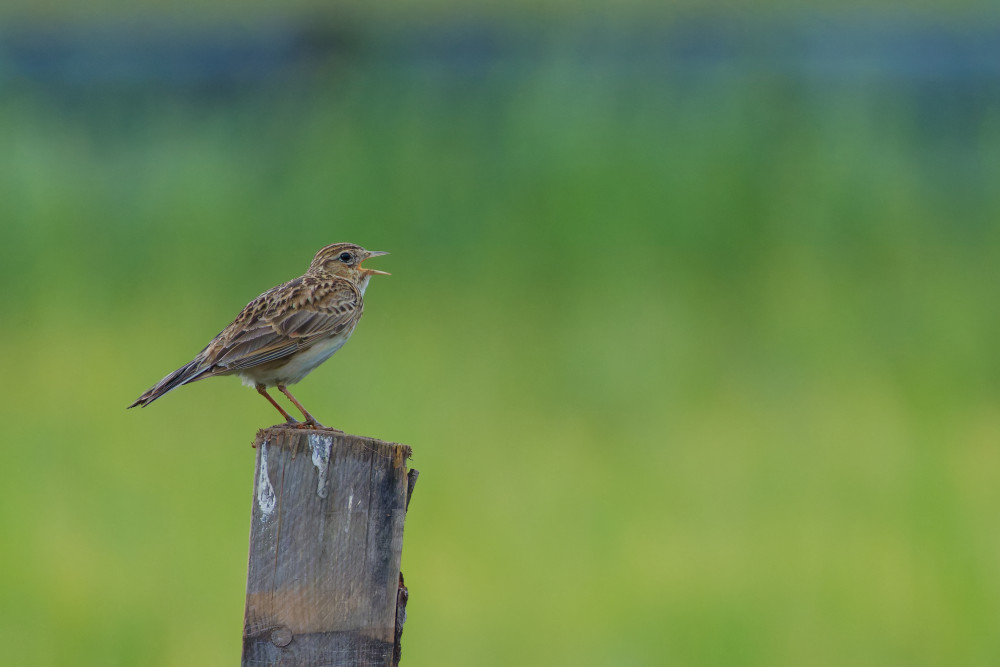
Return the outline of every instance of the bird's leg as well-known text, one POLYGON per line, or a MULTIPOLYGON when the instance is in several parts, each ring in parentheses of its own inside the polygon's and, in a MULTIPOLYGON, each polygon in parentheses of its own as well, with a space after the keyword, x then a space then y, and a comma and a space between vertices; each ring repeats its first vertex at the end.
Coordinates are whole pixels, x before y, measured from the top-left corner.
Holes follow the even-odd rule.
POLYGON ((297 424, 298 422, 281 407, 267 392, 265 384, 256 384, 255 387, 258 392, 264 397, 279 411, 289 424, 297 424))
POLYGON ((282 384, 276 384, 277 388, 298 408, 306 419, 306 424, 324 428, 300 403, 287 389, 286 385, 282 384))

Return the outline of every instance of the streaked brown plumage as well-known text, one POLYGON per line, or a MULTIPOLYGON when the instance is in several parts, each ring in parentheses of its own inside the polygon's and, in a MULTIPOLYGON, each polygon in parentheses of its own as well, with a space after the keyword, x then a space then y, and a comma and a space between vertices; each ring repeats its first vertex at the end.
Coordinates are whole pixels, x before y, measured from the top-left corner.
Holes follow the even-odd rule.
POLYGON ((351 243, 337 243, 325 247, 318 252, 304 275, 267 291, 249 303, 230 324, 203 349, 192 361, 168 375, 128 407, 146 406, 161 396, 184 384, 219 375, 239 375, 247 385, 254 386, 291 424, 296 422, 265 390, 274 385, 291 400, 304 415, 306 425, 320 425, 287 390, 286 385, 297 382, 339 349, 348 340, 363 312, 363 296, 372 275, 388 273, 360 267, 365 259, 389 253, 369 251, 351 243))

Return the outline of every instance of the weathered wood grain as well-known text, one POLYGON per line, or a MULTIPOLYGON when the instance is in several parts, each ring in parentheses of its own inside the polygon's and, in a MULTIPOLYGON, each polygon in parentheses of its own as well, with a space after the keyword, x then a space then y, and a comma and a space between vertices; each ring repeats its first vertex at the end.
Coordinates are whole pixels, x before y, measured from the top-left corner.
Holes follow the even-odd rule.
POLYGON ((344 667, 391 666, 399 660, 397 610, 400 605, 400 566, 404 520, 415 474, 408 476, 409 447, 326 429, 300 429, 273 427, 259 431, 256 441, 257 457, 254 484, 242 660, 243 666, 288 665, 344 667))

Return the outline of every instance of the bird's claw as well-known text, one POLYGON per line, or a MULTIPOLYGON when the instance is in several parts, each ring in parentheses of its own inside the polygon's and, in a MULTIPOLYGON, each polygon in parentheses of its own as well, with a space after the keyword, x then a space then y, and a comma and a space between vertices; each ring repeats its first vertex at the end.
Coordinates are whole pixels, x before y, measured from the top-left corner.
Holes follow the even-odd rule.
POLYGON ((314 420, 301 422, 297 420, 291 419, 285 422, 284 426, 289 428, 302 429, 325 429, 328 428, 314 420))

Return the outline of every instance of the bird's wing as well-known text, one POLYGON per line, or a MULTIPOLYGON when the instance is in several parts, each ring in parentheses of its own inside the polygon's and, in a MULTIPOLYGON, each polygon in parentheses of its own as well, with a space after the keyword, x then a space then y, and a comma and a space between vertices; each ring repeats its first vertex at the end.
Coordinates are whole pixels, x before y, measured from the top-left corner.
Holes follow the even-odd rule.
POLYGON ((203 366, 212 367, 214 374, 227 373, 255 366, 288 356, 309 346, 316 341, 354 328, 361 315, 363 307, 361 293, 352 282, 340 278, 322 279, 306 276, 264 293, 248 305, 232 323, 210 343, 203 353, 203 366))

